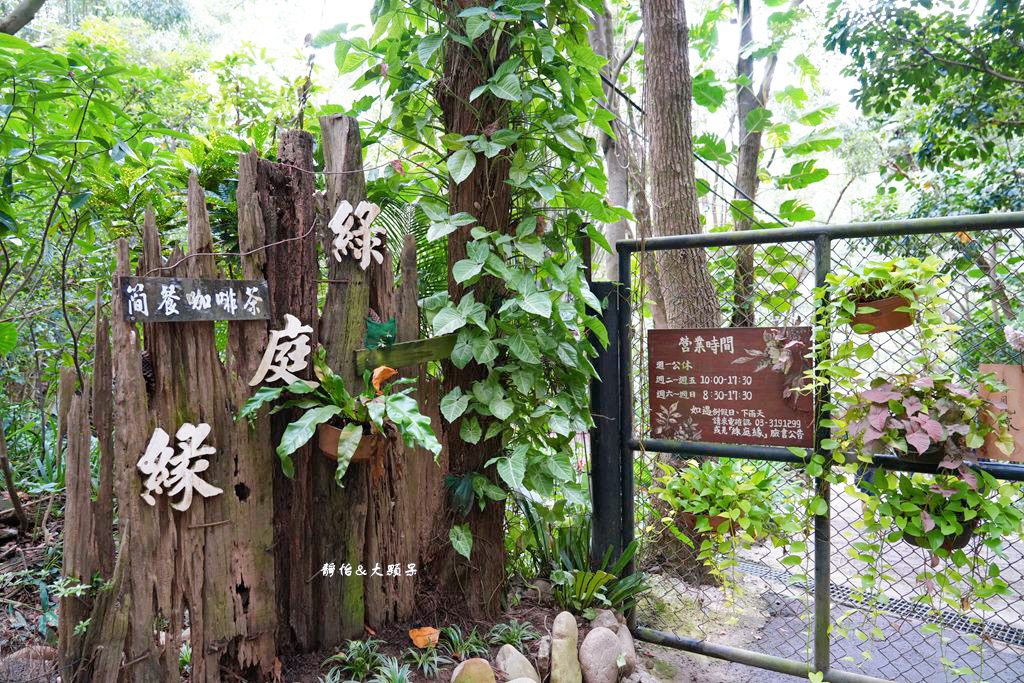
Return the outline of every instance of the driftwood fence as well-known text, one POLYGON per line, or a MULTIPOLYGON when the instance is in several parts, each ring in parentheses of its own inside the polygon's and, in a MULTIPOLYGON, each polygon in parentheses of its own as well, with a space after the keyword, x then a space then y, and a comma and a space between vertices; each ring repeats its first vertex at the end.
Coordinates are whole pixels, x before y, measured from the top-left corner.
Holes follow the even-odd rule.
MULTIPOLYGON (((313 342, 326 348, 328 362, 357 393, 363 380, 355 357, 363 345, 369 309, 385 320, 395 316, 399 343, 418 338, 414 244, 408 240, 401 256, 401 286, 396 289, 390 259, 363 272, 351 258, 341 263, 329 257, 327 221, 343 199, 356 205, 366 196, 358 125, 346 117, 324 117, 321 122, 327 184, 324 194, 314 191, 313 138, 303 131, 283 134, 276 164, 249 154, 240 155, 237 197, 241 277, 268 281, 271 320, 132 324, 124 319, 117 275, 220 278, 203 193, 194 176, 188 186, 188 255, 176 250, 165 259, 152 214, 147 214, 136 267, 126 241, 119 242, 111 316, 97 310, 95 368, 89 385, 71 393, 62 409, 68 433, 67 492, 64 575, 100 589, 62 599, 59 640, 64 681, 178 681, 179 653, 184 637, 192 644, 192 681, 269 680, 280 674, 280 654, 333 648, 343 640, 413 615, 415 586, 429 566, 437 538, 445 538, 442 506, 445 450, 439 467, 427 451, 412 452, 399 442, 379 462, 352 465, 341 489, 334 481, 335 463, 319 454, 312 442, 294 455, 295 477, 289 480, 282 473, 274 448, 291 415, 262 416, 252 424, 234 418, 252 391, 247 382, 258 366, 271 329, 281 329, 285 312, 314 327, 313 342), (211 424, 207 444, 217 448, 203 479, 225 492, 212 498, 196 497, 186 512, 145 504, 136 464, 156 426, 171 432, 185 422, 211 424), (416 577, 322 576, 319 568, 326 563, 360 565, 416 564, 420 569, 416 577), (99 489, 93 492, 90 467, 90 430, 99 443, 99 489), (219 353, 216 338, 216 325, 226 325, 228 347, 219 353)), ((443 442, 436 388, 415 365, 402 371, 419 378, 418 399, 443 442)))

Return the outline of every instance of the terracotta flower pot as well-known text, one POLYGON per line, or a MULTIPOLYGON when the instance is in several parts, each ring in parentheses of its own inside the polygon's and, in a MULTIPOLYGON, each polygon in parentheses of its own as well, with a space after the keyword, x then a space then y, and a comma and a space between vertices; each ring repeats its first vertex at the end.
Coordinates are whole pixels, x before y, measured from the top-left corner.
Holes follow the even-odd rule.
MULTIPOLYGON (((946 536, 941 548, 945 549, 948 552, 963 548, 968 544, 980 522, 980 518, 976 516, 972 519, 968 521, 964 521, 960 520, 963 529, 960 533, 950 536, 946 536)), ((916 537, 904 532, 902 539, 912 545, 926 549, 930 549, 931 547, 926 537, 916 537)))
MULTIPOLYGON (((676 518, 678 525, 682 528, 699 533, 711 533, 709 532, 696 532, 696 527, 701 519, 707 518, 707 515, 700 515, 688 512, 679 512, 676 518)), ((710 517, 709 522, 712 531, 716 530, 724 523, 728 521, 726 517, 715 515, 710 517)), ((738 526, 735 522, 731 524, 731 531, 734 532, 738 530, 738 526)))
POLYGON ((872 325, 872 329, 864 333, 871 334, 896 330, 910 326, 914 320, 908 311, 896 311, 897 308, 909 307, 910 303, 905 297, 897 295, 883 299, 867 301, 857 301, 857 307, 866 306, 877 309, 875 312, 855 314, 850 322, 851 327, 862 324, 872 325))
MULTIPOLYGON (((367 462, 383 454, 385 451, 389 441, 384 435, 377 433, 364 433, 350 462, 367 462)), ((338 445, 342 429, 329 424, 320 424, 317 429, 318 447, 323 455, 333 460, 338 460, 338 445)))

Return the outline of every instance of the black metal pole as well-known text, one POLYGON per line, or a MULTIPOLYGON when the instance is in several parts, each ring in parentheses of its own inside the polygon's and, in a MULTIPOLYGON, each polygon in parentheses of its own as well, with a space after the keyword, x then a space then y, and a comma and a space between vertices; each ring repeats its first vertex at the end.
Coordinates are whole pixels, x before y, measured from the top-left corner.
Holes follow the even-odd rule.
MULTIPOLYGON (((620 254, 619 263, 619 304, 617 334, 619 346, 619 378, 620 385, 619 400, 619 440, 622 517, 622 547, 626 548, 635 538, 633 449, 629 448, 633 429, 633 399, 631 365, 631 269, 632 255, 628 254, 620 254)), ((625 576, 631 574, 635 571, 635 560, 631 557, 624 571, 625 576)), ((635 628, 635 610, 631 610, 627 616, 629 627, 635 628)))
MULTIPOLYGON (((818 387, 816 395, 817 451, 825 456, 824 471, 815 480, 815 495, 826 502, 825 512, 814 516, 814 643, 813 664, 816 671, 827 674, 831 666, 830 653, 830 612, 831 604, 830 587, 831 513, 830 486, 827 476, 830 470, 832 454, 824 451, 821 444, 831 436, 829 428, 822 426, 822 421, 828 419, 830 415, 827 405, 830 399, 829 385, 818 387)), ((820 235, 814 241, 815 287, 821 294, 816 304, 815 327, 815 364, 829 357, 830 350, 830 323, 826 310, 829 300, 826 278, 831 265, 830 236, 820 235)))
POLYGON ((590 432, 590 474, 593 509, 591 523, 591 562, 594 570, 609 547, 613 548, 613 563, 622 551, 623 521, 621 475, 620 467, 621 451, 619 424, 619 396, 621 392, 619 318, 620 297, 618 284, 613 282, 597 282, 592 284, 592 290, 598 299, 607 303, 602 318, 609 335, 607 347, 601 348, 599 342, 591 336, 591 341, 599 351, 593 362, 599 376, 590 381, 591 410, 595 423, 590 432))

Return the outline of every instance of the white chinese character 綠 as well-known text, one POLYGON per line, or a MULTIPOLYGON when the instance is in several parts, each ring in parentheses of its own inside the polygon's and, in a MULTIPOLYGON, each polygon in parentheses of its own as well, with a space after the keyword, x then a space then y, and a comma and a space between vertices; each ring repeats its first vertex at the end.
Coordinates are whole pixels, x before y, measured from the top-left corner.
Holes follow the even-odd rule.
POLYGON ((237 301, 235 292, 232 288, 228 288, 216 293, 215 298, 216 303, 220 306, 227 312, 232 315, 234 315, 237 308, 237 301))
MULTIPOLYGON (((281 379, 290 384, 299 379, 294 373, 307 368, 310 349, 309 343, 312 326, 304 325, 295 317, 290 314, 285 314, 285 329, 271 331, 266 350, 259 366, 249 385, 255 386, 264 381, 271 382, 281 379)), ((317 383, 306 380, 311 386, 317 383)))
POLYGON ((254 316, 260 315, 260 305, 263 301, 262 297, 258 296, 258 288, 254 286, 255 287, 246 287, 245 292, 246 298, 242 308, 254 316))
POLYGON ((340 262, 343 255, 348 254, 358 261, 361 269, 366 270, 374 259, 378 264, 383 263, 382 236, 385 232, 383 227, 371 225, 380 212, 380 208, 376 205, 362 200, 355 209, 346 199, 338 207, 328 226, 335 235, 332 245, 334 258, 340 262))
POLYGON ((141 496, 149 505, 156 505, 152 493, 162 494, 166 488, 167 497, 182 496, 180 501, 170 506, 182 512, 190 507, 194 491, 205 498, 223 493, 222 489, 211 485, 197 475, 209 468, 209 461, 204 458, 216 452, 214 447, 201 445, 212 429, 209 424, 203 423, 196 425, 184 423, 176 434, 180 451, 175 455, 169 444, 170 438, 167 432, 160 428, 155 428, 145 452, 137 463, 137 468, 147 476, 141 496))
POLYGON ((125 290, 128 296, 127 305, 127 314, 133 317, 136 313, 140 313, 145 316, 149 317, 148 304, 148 299, 142 282, 135 285, 129 285, 125 290))
POLYGON ((212 305, 211 295, 198 290, 194 290, 186 293, 185 299, 188 306, 195 311, 209 310, 212 305))
POLYGON ((174 283, 167 285, 162 285, 160 295, 161 301, 157 308, 158 311, 162 309, 167 316, 179 315, 178 304, 180 297, 176 292, 178 285, 174 283))

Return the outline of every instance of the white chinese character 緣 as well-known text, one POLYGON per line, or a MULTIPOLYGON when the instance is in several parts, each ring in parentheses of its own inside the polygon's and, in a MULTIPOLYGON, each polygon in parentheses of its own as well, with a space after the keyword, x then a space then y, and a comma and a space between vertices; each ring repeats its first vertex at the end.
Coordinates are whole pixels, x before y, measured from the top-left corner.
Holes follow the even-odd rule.
POLYGON ((338 207, 328 226, 335 235, 332 245, 334 258, 340 262, 343 255, 348 254, 358 261, 361 269, 366 270, 373 259, 379 264, 383 262, 382 237, 385 231, 381 226, 370 226, 380 212, 380 208, 376 205, 362 200, 354 210, 346 199, 338 207))
POLYGON ((198 476, 209 468, 209 461, 204 457, 216 453, 215 447, 201 445, 211 431, 210 424, 203 423, 196 425, 185 423, 179 429, 176 434, 180 451, 176 455, 169 445, 170 437, 162 428, 155 429, 144 454, 137 463, 138 469, 147 476, 141 496, 150 505, 155 505, 154 493, 167 493, 168 497, 181 496, 180 502, 170 504, 172 508, 181 511, 187 510, 191 505, 193 492, 205 497, 221 494, 223 490, 210 484, 198 476))

